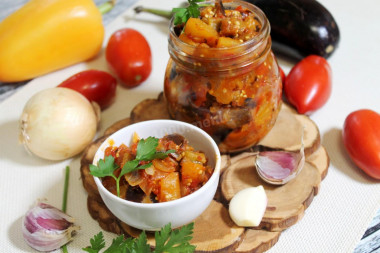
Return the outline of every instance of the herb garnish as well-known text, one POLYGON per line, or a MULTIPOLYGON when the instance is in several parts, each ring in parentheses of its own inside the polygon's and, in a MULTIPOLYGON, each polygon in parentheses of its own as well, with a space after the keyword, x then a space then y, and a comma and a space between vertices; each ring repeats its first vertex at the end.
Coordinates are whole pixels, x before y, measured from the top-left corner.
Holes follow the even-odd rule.
POLYGON ((105 157, 105 159, 100 159, 97 166, 90 164, 90 174, 99 178, 103 177, 110 176, 114 178, 116 182, 117 192, 117 196, 120 197, 120 188, 119 186, 121 177, 126 174, 137 170, 149 168, 152 164, 151 162, 146 164, 140 165, 140 161, 150 161, 154 159, 163 159, 167 157, 169 153, 174 153, 176 150, 169 150, 165 152, 157 152, 156 147, 158 146, 159 138, 149 137, 146 140, 140 139, 137 146, 136 157, 134 160, 129 161, 125 163, 118 177, 114 176, 114 171, 120 167, 114 162, 114 157, 110 155, 105 157))
MULTIPOLYGON (((133 238, 129 237, 125 239, 123 235, 118 236, 116 239, 113 239, 112 244, 103 253, 114 253, 118 252, 133 253, 150 253, 148 252, 161 253, 165 252, 172 253, 187 253, 194 252, 195 246, 190 244, 189 242, 192 238, 191 234, 193 233, 194 223, 190 223, 190 224, 183 226, 179 229, 172 230, 170 224, 164 226, 159 232, 155 231, 155 239, 156 245, 154 250, 152 251, 147 241, 147 237, 144 231, 143 231, 138 238, 133 238)), ((91 253, 99 253, 105 246, 105 242, 102 231, 97 234, 90 241, 91 246, 82 249, 85 251, 91 253)))
POLYGON ((205 1, 203 0, 188 0, 189 4, 189 6, 185 8, 174 8, 173 7, 172 12, 174 16, 174 25, 178 25, 186 23, 189 18, 192 17, 196 18, 199 17, 200 13, 199 7, 197 3, 205 1))

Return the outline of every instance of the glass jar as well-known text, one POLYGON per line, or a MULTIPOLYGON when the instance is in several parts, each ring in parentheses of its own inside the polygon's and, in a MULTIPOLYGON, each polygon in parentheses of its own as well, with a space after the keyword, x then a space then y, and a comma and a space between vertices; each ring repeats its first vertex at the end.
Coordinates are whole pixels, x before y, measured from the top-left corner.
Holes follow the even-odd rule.
MULTIPOLYGON (((184 42, 179 38, 171 20, 169 39, 169 51, 170 57, 166 70, 164 82, 164 92, 169 114, 174 119, 191 123, 205 130, 217 143, 221 152, 236 152, 253 146, 269 132, 275 122, 281 106, 282 86, 279 68, 275 57, 271 50, 270 25, 262 11, 253 5, 242 1, 234 0, 223 4, 226 9, 234 9, 239 6, 243 7, 254 13, 256 19, 261 25, 256 35, 243 43, 233 47, 217 48, 210 48, 191 45, 184 42)), ((206 2, 206 4, 214 4, 214 2, 206 2)))

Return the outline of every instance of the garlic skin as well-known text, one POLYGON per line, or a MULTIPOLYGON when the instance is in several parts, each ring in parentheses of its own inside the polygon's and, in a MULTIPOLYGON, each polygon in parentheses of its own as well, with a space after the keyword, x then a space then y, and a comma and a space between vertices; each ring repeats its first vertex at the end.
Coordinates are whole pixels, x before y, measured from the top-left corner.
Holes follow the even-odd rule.
POLYGON ((293 179, 299 174, 303 167, 305 163, 305 157, 303 153, 296 153, 281 151, 267 151, 265 152, 260 152, 256 159, 256 168, 259 175, 265 182, 276 185, 282 185, 288 182, 293 179))
POLYGON ((39 202, 28 211, 24 217, 22 224, 22 228, 23 236, 27 244, 38 251, 51 251, 57 249, 71 241, 75 231, 79 230, 80 228, 74 225, 74 219, 60 210, 45 203, 39 202))
POLYGON ((304 131, 303 129, 301 139, 301 147, 299 152, 281 151, 269 151, 259 152, 256 158, 256 169, 260 177, 266 182, 270 184, 277 185, 281 185, 285 184, 296 177, 302 170, 304 166, 305 162, 304 146, 303 137, 304 131))
POLYGON ((81 94, 71 89, 58 87, 43 90, 34 95, 29 99, 24 108, 19 123, 19 140, 29 152, 44 159, 53 160, 61 160, 69 158, 78 154, 85 149, 95 136, 96 133, 98 120, 96 112, 90 102, 81 94))

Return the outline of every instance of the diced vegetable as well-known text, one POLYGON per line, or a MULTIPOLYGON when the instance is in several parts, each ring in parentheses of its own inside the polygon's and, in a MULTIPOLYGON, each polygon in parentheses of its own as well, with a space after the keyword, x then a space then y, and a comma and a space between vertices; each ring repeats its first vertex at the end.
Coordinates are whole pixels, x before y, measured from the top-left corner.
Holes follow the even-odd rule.
POLYGON ((185 151, 184 153, 184 157, 188 158, 190 161, 194 162, 198 162, 203 164, 207 162, 205 154, 200 152, 190 151, 185 151))
POLYGON ((161 191, 158 197, 159 202, 164 202, 173 200, 178 199, 181 197, 180 187, 179 174, 178 172, 171 172, 173 173, 169 173, 167 177, 163 178, 160 182, 161 191))
POLYGON ((206 42, 209 46, 215 46, 219 37, 217 31, 213 29, 213 27, 208 25, 199 19, 195 18, 190 18, 187 22, 184 31, 184 33, 194 41, 200 43, 206 42))
POLYGON ((168 157, 164 159, 154 159, 152 162, 155 168, 164 172, 172 172, 176 171, 176 167, 178 166, 178 163, 174 160, 169 157, 168 157))
POLYGON ((181 33, 181 35, 179 37, 181 40, 187 44, 195 46, 197 46, 200 44, 194 41, 184 33, 181 33))
POLYGON ((205 167, 201 164, 192 162, 187 160, 183 160, 181 163, 182 169, 182 174, 181 172, 182 180, 186 186, 194 187, 198 186, 199 182, 201 182, 205 171, 205 167))
POLYGON ((241 44, 242 43, 237 40, 227 37, 220 37, 218 40, 217 44, 216 45, 217 48, 224 48, 236 46, 241 44))

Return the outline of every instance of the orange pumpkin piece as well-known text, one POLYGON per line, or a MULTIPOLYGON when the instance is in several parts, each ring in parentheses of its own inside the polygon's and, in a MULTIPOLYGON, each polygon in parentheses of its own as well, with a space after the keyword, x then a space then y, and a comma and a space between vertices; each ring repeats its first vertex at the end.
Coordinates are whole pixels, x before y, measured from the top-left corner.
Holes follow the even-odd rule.
POLYGON ((194 41, 184 33, 181 33, 179 37, 179 39, 186 43, 187 44, 195 46, 199 45, 199 43, 194 41))
POLYGON ((203 177, 205 172, 205 168, 202 164, 198 163, 195 163, 185 159, 181 162, 182 169, 181 172, 182 183, 187 186, 196 187, 197 187, 200 182, 202 182, 203 177))
POLYGON ((173 200, 178 199, 181 197, 180 188, 179 173, 177 172, 170 172, 165 178, 161 179, 160 184, 160 191, 158 197, 158 201, 160 202, 164 202, 173 200))
POLYGON ((227 48, 237 46, 241 44, 242 43, 238 40, 227 37, 219 37, 219 38, 216 45, 217 48, 227 48))
POLYGON ((201 20, 197 18, 190 18, 187 22, 184 31, 185 34, 194 41, 200 43, 206 42, 209 46, 213 47, 216 45, 219 35, 218 37, 218 32, 211 26, 205 23, 201 20))

